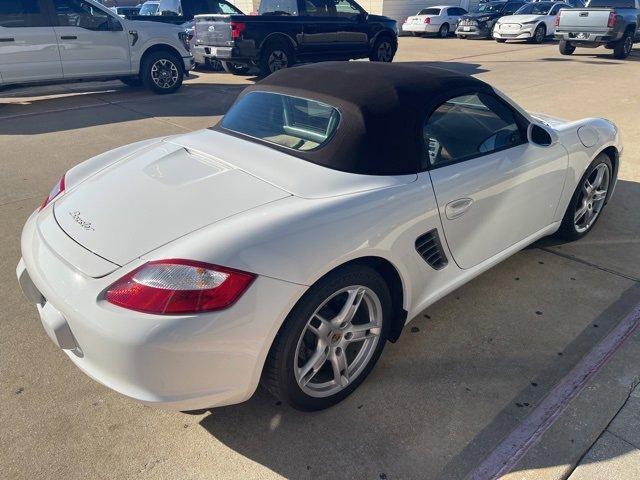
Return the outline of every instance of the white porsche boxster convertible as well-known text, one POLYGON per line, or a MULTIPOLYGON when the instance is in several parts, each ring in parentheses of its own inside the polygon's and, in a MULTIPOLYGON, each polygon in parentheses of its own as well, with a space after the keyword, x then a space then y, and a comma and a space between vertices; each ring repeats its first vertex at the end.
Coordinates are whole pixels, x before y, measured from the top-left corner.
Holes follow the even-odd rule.
POLYGON ((397 340, 405 324, 438 299, 539 238, 556 233, 569 240, 581 238, 594 227, 614 189, 622 149, 616 127, 604 118, 567 122, 527 113, 483 81, 441 69, 395 64, 335 61, 279 71, 244 91, 218 125, 208 130, 140 142, 97 156, 69 170, 27 222, 22 235, 22 258, 16 272, 25 295, 36 305, 47 334, 82 371, 116 391, 143 402, 185 411, 238 403, 251 397, 259 383, 296 408, 313 411, 331 406, 353 392, 373 368, 387 341, 397 340))

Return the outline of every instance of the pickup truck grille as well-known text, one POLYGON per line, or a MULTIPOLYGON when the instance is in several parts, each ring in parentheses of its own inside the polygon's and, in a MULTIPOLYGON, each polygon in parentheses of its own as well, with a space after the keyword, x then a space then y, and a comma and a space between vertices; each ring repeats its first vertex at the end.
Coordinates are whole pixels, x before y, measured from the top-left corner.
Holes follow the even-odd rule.
POLYGON ((233 41, 231 37, 231 24, 228 22, 202 19, 198 18, 195 23, 195 41, 196 45, 221 46, 229 46, 233 44, 233 41))

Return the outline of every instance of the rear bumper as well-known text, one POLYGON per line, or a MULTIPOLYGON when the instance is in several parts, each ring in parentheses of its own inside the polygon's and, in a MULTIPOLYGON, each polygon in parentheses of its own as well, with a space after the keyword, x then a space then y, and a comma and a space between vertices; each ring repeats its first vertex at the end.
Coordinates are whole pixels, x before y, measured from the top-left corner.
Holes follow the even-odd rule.
POLYGON ((570 31, 566 30, 556 30, 555 35, 554 34, 556 40, 562 40, 567 41, 576 46, 591 47, 608 44, 618 40, 622 37, 611 30, 592 32, 588 32, 573 30, 570 31))
POLYGON ((205 63, 205 59, 216 59, 224 61, 232 61, 233 63, 248 64, 252 61, 251 57, 240 55, 237 47, 221 47, 198 45, 193 47, 193 53, 196 63, 201 64, 205 63))
POLYGON ((402 31, 407 32, 430 33, 436 33, 439 31, 440 25, 428 24, 412 24, 406 23, 402 25, 402 31))
POLYGON ((31 215, 24 228, 21 243, 22 257, 15 271, 28 301, 36 305, 44 328, 51 340, 66 353, 73 363, 91 378, 124 395, 146 404, 179 410, 188 410, 233 404, 247 400, 256 389, 268 350, 277 331, 292 305, 306 287, 260 276, 234 306, 223 311, 187 316, 162 316, 138 313, 113 306, 103 299, 105 289, 129 268, 134 268, 146 260, 137 261, 100 278, 92 278, 80 272, 60 257, 41 235, 38 224, 48 212, 31 215))

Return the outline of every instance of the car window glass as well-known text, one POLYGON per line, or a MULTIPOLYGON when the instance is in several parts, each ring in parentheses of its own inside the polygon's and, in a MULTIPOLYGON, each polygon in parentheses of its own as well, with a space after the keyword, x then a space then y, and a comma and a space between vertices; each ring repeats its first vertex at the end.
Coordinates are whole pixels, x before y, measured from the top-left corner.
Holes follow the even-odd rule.
POLYGON ((450 15, 459 16, 464 15, 468 13, 465 9, 461 8, 454 8, 456 9, 452 9, 456 12, 452 12, 450 8, 449 12, 450 10, 450 15))
POLYGON ((55 14, 57 18, 59 26, 65 26, 78 27, 96 31, 105 31, 109 30, 109 16, 106 12, 83 0, 53 0, 55 14))
POLYGON ((567 8, 567 5, 563 4, 555 4, 551 9, 548 14, 549 15, 557 15, 560 9, 563 8, 567 8))
POLYGON ((225 129, 243 134, 257 139, 283 147, 300 151, 307 151, 315 149, 328 142, 337 129, 340 117, 338 110, 331 106, 320 102, 297 97, 267 92, 251 92, 236 102, 223 118, 221 126, 225 129))
POLYGON ((524 137, 510 108, 501 101, 492 96, 481 93, 456 97, 445 102, 436 109, 425 123, 423 130, 425 157, 424 165, 438 166, 471 158, 512 147, 524 143, 524 137))
POLYGON ((440 15, 440 9, 436 8, 426 8, 428 9, 423 9, 417 14, 420 15, 440 15))
POLYGON ((241 13, 237 8, 230 4, 225 2, 218 2, 218 5, 220 13, 225 14, 239 14, 241 13))
POLYGON ((586 4, 586 8, 635 8, 635 0, 589 0, 586 4))
POLYGON ((25 27, 37 27, 46 25, 45 17, 41 10, 38 0, 0 0, 0 27, 12 28, 25 27))
POLYGON ((157 15, 168 16, 180 16, 183 14, 182 5, 180 0, 160 0, 157 15))
POLYGON ((159 4, 157 3, 151 3, 147 2, 145 3, 144 3, 140 10, 139 15, 156 15, 158 11, 159 4))
POLYGON ((258 12, 261 15, 298 15, 298 7, 297 0, 261 0, 258 12))
POLYGON ((335 12, 336 16, 340 17, 353 18, 358 16, 361 12, 358 8, 353 5, 350 1, 346 0, 329 0, 329 4, 333 4, 333 9, 335 12))
POLYGON ((330 10, 329 4, 329 0, 305 0, 305 6, 307 15, 314 16, 329 16, 334 14, 330 10))

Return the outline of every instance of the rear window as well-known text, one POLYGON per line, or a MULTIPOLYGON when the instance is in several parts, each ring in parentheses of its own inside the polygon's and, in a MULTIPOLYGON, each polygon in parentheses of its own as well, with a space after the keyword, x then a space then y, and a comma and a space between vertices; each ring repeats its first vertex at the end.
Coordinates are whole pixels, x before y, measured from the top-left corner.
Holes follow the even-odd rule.
POLYGON ((440 13, 441 9, 435 8, 426 8, 428 9, 423 9, 417 14, 420 15, 440 15, 440 13))
POLYGON ((586 7, 589 8, 631 8, 631 9, 635 8, 635 0, 591 0, 586 2, 586 7))
POLYGON ((251 92, 240 99, 229 111, 224 117, 221 123, 221 127, 227 130, 239 133, 266 142, 298 151, 309 151, 319 148, 329 141, 337 129, 340 119, 340 115, 337 109, 327 104, 312 100, 269 92, 251 92))

